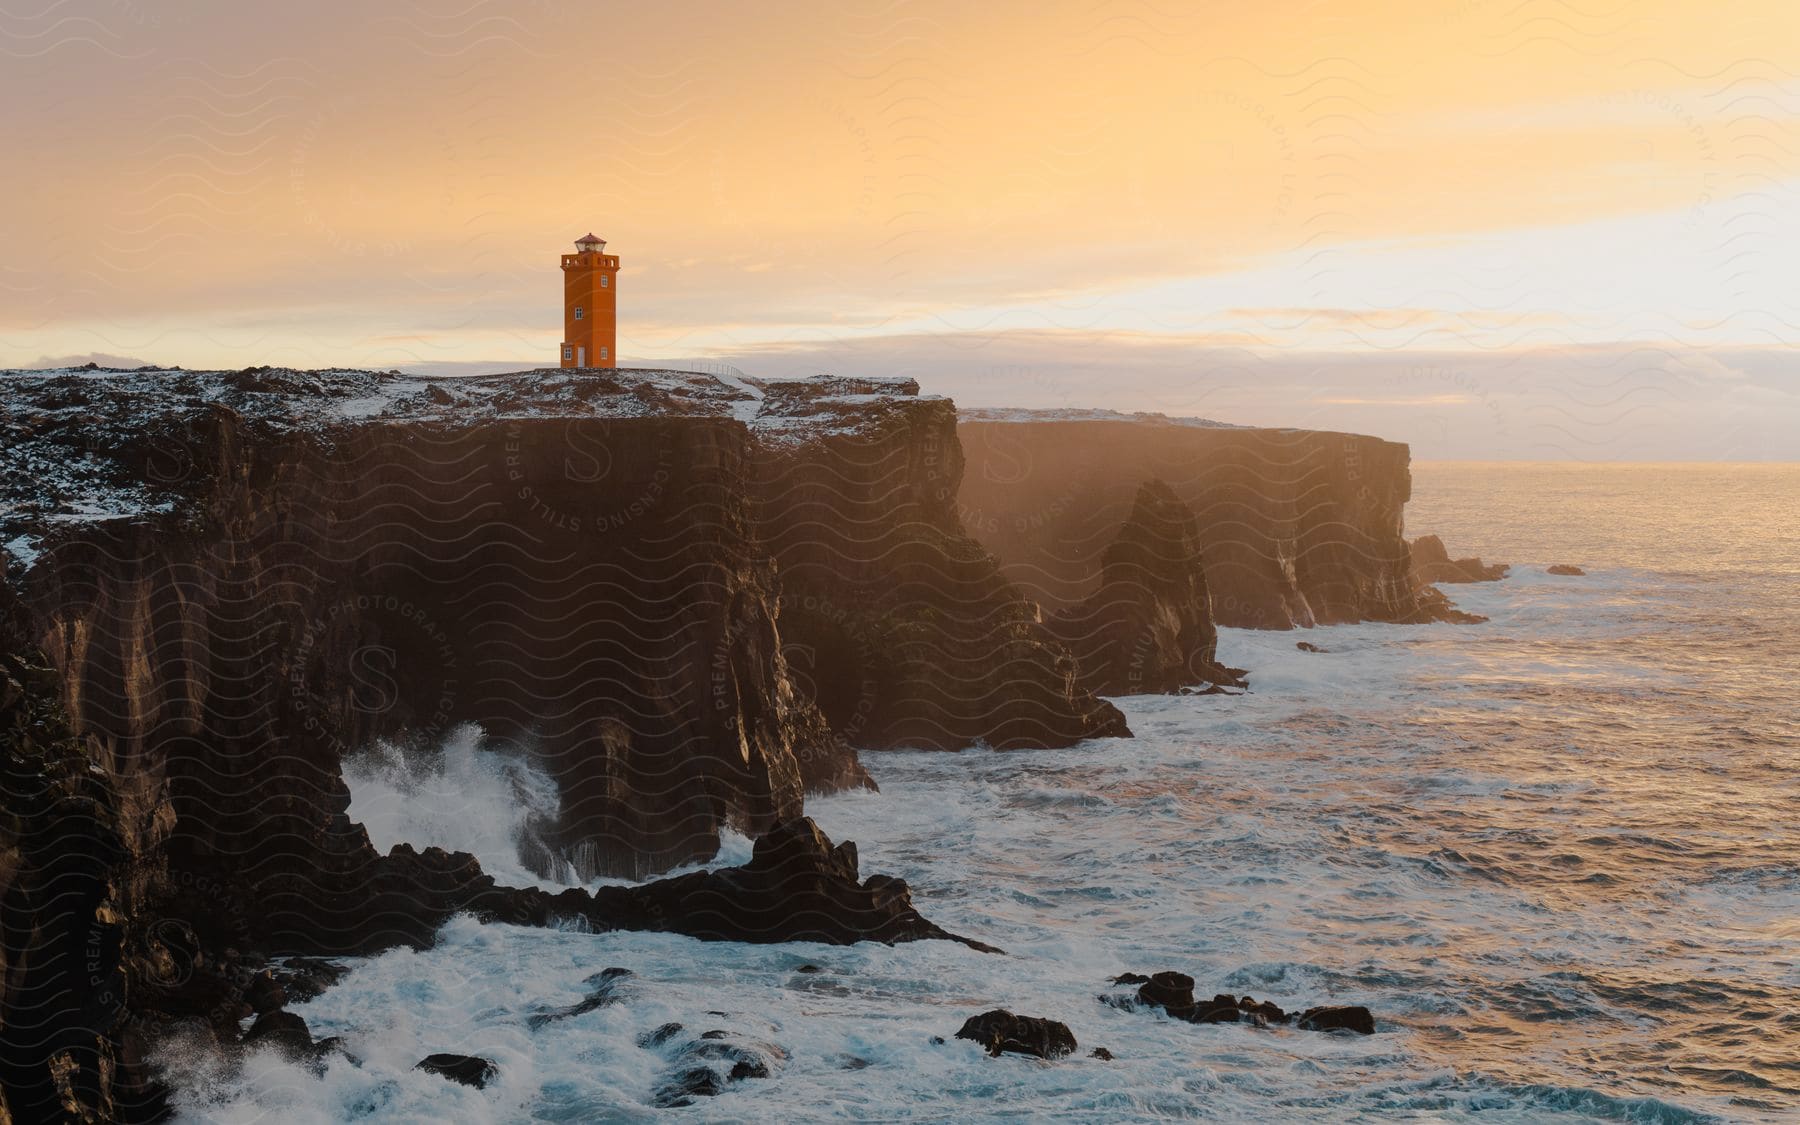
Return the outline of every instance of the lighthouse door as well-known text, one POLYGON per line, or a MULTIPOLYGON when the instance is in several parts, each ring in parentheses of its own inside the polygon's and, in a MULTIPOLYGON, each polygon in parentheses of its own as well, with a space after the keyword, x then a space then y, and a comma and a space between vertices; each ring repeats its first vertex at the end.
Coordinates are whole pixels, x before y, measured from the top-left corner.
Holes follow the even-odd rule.
POLYGON ((585 347, 581 346, 577 348, 577 368, 585 368, 585 347))

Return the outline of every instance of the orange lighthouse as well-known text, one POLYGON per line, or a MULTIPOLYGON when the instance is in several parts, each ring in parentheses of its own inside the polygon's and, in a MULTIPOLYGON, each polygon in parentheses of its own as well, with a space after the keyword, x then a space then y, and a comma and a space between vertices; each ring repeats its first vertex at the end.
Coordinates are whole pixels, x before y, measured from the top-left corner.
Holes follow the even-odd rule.
POLYGON ((590 233, 575 242, 576 253, 561 255, 564 284, 564 328, 560 359, 561 368, 616 367, 616 284, 619 267, 618 256, 605 254, 605 241, 590 233))

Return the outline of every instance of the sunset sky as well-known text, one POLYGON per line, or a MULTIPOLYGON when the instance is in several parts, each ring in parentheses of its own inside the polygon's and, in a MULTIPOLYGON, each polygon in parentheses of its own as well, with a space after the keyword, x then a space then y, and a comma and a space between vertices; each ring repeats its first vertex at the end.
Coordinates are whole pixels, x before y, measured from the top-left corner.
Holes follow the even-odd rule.
POLYGON ((1789 0, 1417 0, 1402 2, 631 5, 518 2, 227 4, 28 0, 0 7, 0 367, 107 357, 188 367, 348 366, 463 374, 555 364, 560 328, 559 254, 590 228, 621 255, 619 352, 632 364, 705 357, 771 376, 825 372, 910 375, 967 405, 1099 406, 1367 432, 1411 442, 1420 457, 1800 460, 1800 7, 1789 0))

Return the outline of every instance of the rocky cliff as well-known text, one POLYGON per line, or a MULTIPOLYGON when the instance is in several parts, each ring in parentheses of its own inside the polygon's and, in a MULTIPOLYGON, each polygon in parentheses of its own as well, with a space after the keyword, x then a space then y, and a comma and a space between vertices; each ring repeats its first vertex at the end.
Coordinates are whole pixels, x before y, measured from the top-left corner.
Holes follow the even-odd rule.
POLYGON ((1117 711, 1077 686, 1073 662, 955 516, 960 463, 953 407, 906 384, 835 381, 780 387, 678 372, 541 372, 441 382, 370 372, 0 372, 0 540, 6 612, 3 744, 8 819, 0 836, 0 893, 5 899, 0 1034, 21 1072, 0 1074, 12 1110, 104 1119, 153 1113, 154 1092, 135 1057, 145 1029, 188 1018, 234 1043, 245 995, 239 967, 280 952, 359 952, 426 939, 450 911, 472 908, 536 923, 570 912, 593 924, 844 940, 944 936, 913 912, 903 883, 857 875, 853 845, 799 860, 760 857, 742 875, 563 902, 494 886, 469 856, 401 847, 382 857, 348 815, 343 757, 381 739, 426 747, 464 721, 555 776, 563 804, 538 860, 581 874, 641 875, 712 854, 725 825, 756 835, 797 821, 806 791, 868 784, 856 746, 1052 746, 1126 730, 1117 711), (821 888, 807 929, 789 935, 768 892, 800 881, 821 888), (704 917, 675 908, 698 895, 704 917))
POLYGON ((1100 412, 965 411, 959 429, 967 465, 958 502, 965 527, 1002 561, 1004 573, 1049 609, 1064 609, 1091 595, 1099 582, 1103 553, 1131 511, 1137 488, 1146 478, 1161 478, 1195 513, 1217 624, 1275 629, 1363 621, 1434 620, 1435 612, 1414 595, 1402 512, 1411 490, 1408 447, 1376 438, 1342 433, 1246 428, 1150 415, 1127 416, 1100 412))
POLYGON ((531 374, 436 382, 370 373, 255 370, 233 373, 69 372, 5 376, 6 491, 0 538, 16 556, 9 575, 62 682, 73 728, 100 737, 122 773, 171 802, 170 851, 199 863, 256 869, 270 840, 320 846, 344 827, 340 758, 380 738, 428 741, 465 721, 550 770, 564 795, 556 838, 579 874, 643 874, 713 853, 721 825, 753 832, 801 812, 803 790, 866 784, 853 746, 1065 745, 1092 734, 1126 733, 1116 711, 1075 687, 1072 663, 957 520, 954 503, 961 465, 952 404, 918 396, 915 385, 836 381, 776 387, 676 373, 531 374))
POLYGON ((1074 653, 1083 686, 1104 695, 1175 692, 1194 684, 1244 686, 1239 670, 1224 668, 1216 659, 1218 636, 1196 523, 1191 509, 1161 480, 1150 480, 1139 487, 1130 515, 1114 540, 1103 552, 1099 586, 1083 603, 1053 615, 1049 627, 1074 653))
POLYGON ((781 618, 790 664, 836 731, 863 747, 954 749, 979 741, 999 749, 1069 745, 1088 737, 1129 735, 1120 713, 1077 684, 1076 667, 1039 620, 1038 609, 1005 577, 992 556, 964 530, 955 505, 964 470, 954 404, 945 399, 914 401, 868 394, 869 384, 841 379, 768 385, 757 465, 758 525, 781 574, 781 618))
POLYGON ((1422 587, 1438 583, 1457 584, 1498 581, 1506 577, 1511 567, 1505 564, 1488 564, 1478 557, 1451 558, 1446 546, 1438 535, 1423 535, 1412 541, 1410 545, 1412 575, 1415 586, 1422 587))

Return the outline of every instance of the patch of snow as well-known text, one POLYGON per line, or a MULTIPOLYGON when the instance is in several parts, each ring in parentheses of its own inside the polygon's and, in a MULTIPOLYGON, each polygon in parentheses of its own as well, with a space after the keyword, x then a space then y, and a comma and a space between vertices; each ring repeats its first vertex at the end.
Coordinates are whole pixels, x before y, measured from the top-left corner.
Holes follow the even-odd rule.
POLYGON ((714 376, 721 382, 744 395, 745 399, 733 402, 731 408, 733 417, 740 421, 747 423, 753 422, 761 411, 765 394, 762 388, 753 385, 738 376, 721 373, 714 376))
POLYGON ((37 548, 37 541, 26 535, 20 535, 4 544, 4 549, 12 558, 20 561, 24 567, 29 568, 35 564, 39 556, 37 548))
POLYGON ((1198 428, 1253 428, 1231 423, 1193 417, 1172 417, 1156 412, 1136 412, 1130 413, 1098 408, 1063 408, 975 407, 959 409, 959 421, 1013 423, 1079 422, 1123 422, 1148 425, 1168 425, 1198 428))
POLYGON ((348 399, 339 404, 339 413, 346 418, 358 418, 375 416, 384 412, 392 404, 392 399, 386 396, 369 397, 348 399))

